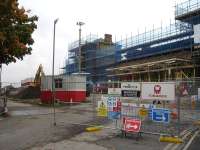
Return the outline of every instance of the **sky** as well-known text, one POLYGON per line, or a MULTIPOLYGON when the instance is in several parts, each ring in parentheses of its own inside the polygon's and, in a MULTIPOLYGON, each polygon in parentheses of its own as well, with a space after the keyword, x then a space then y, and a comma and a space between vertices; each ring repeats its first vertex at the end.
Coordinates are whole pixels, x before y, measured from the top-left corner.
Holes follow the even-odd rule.
POLYGON ((42 64, 44 69, 45 74, 51 74, 52 70, 53 30, 53 23, 56 18, 60 18, 56 25, 55 67, 55 73, 59 74, 67 56, 68 46, 71 42, 78 40, 78 27, 75 22, 80 21, 86 23, 82 28, 82 36, 85 36, 89 34, 97 34, 100 38, 106 33, 111 34, 118 39, 123 39, 132 35, 144 32, 146 27, 147 31, 158 27, 167 25, 174 20, 175 4, 178 3, 183 2, 183 0, 115 0, 19 0, 19 4, 26 9, 30 9, 31 11, 30 15, 36 15, 40 18, 37 23, 37 28, 33 34, 34 41, 32 54, 24 57, 23 61, 18 60, 16 63, 12 63, 8 65, 3 65, 2 74, 2 81, 5 83, 17 83, 26 78, 34 77, 40 63, 42 64))

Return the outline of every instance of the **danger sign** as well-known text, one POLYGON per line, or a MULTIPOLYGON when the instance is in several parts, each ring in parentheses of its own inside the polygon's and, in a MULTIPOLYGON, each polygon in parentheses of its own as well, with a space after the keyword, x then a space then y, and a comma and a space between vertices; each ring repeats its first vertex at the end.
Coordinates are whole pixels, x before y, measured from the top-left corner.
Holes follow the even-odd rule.
POLYGON ((141 124, 141 120, 126 118, 125 117, 124 126, 124 130, 127 132, 139 132, 140 130, 141 124))

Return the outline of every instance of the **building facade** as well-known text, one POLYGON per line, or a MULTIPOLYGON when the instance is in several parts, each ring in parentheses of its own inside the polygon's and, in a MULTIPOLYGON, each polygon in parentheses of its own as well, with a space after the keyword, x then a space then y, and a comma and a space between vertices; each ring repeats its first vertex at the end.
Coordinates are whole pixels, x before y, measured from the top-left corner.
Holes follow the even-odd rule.
MULTIPOLYGON (((199 67, 200 63, 200 0, 190 0, 183 3, 177 4, 175 8, 175 16, 174 23, 170 23, 169 27, 162 27, 145 32, 120 41, 114 42, 112 40, 111 35, 105 35, 104 39, 94 38, 90 38, 90 40, 83 40, 81 47, 81 71, 89 73, 87 80, 89 82, 95 83, 112 80, 123 81, 162 81, 178 79, 193 78, 200 77, 200 71, 199 67)), ((69 48, 69 57, 65 68, 67 73, 72 74, 70 73, 78 72, 78 46, 69 48)))

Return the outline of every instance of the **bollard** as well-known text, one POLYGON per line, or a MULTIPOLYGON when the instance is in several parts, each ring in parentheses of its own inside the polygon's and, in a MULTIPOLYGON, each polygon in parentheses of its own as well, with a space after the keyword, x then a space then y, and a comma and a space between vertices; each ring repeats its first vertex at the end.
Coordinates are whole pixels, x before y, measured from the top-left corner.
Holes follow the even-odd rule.
POLYGON ((87 133, 88 132, 92 132, 99 131, 103 129, 103 126, 92 126, 94 127, 90 127, 86 128, 87 133))
POLYGON ((160 135, 159 141, 162 142, 166 142, 179 144, 183 142, 183 140, 181 138, 177 137, 161 136, 160 135))

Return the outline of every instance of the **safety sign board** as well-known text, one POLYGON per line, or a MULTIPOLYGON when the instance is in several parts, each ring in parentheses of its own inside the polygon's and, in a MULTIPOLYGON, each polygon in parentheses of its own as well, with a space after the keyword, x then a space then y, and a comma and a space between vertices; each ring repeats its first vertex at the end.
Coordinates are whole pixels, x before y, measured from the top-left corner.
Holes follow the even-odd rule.
POLYGON ((149 119, 152 119, 152 109, 156 108, 156 105, 152 104, 150 104, 148 110, 148 115, 149 119))
POLYGON ((121 89, 123 90, 127 90, 140 91, 140 83, 132 82, 122 82, 121 85, 121 89))
POLYGON ((107 101, 103 100, 99 101, 98 102, 98 107, 97 116, 103 117, 107 117, 108 113, 107 115, 108 108, 107 110, 107 101))
POLYGON ((141 127, 141 120, 134 119, 130 118, 125 118, 124 125, 124 130, 127 132, 139 132, 141 127))
POLYGON ((140 91, 126 90, 122 90, 121 94, 123 98, 124 97, 140 97, 140 91))
POLYGON ((119 97, 111 96, 109 96, 107 100, 108 112, 108 118, 111 119, 119 119, 121 115, 121 102, 119 97))
POLYGON ((122 103, 119 98, 117 101, 117 106, 115 107, 113 107, 113 112, 121 112, 122 103))
POLYGON ((140 83, 130 82, 122 82, 121 85, 121 96, 124 97, 140 97, 140 83))
POLYGON ((108 94, 113 95, 120 95, 121 93, 121 88, 108 88, 108 94))
POLYGON ((107 99, 108 112, 109 111, 114 111, 114 108, 117 109, 117 107, 120 107, 119 101, 120 103, 120 98, 118 97, 109 96, 107 99))
POLYGON ((144 100, 172 100, 170 101, 175 100, 175 83, 173 82, 144 82, 142 83, 141 94, 141 98, 144 100))
POLYGON ((148 109, 142 107, 142 108, 139 109, 139 115, 140 117, 144 117, 148 115, 148 109))
POLYGON ((170 118, 170 113, 169 109, 155 108, 156 109, 152 109, 152 119, 153 121, 158 122, 169 123, 170 119, 169 116, 170 118))
POLYGON ((185 96, 189 95, 188 90, 188 85, 185 83, 180 83, 179 88, 181 96, 185 96))
POLYGON ((109 111, 108 114, 108 119, 119 119, 121 115, 121 112, 119 112, 109 111))

